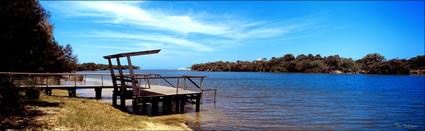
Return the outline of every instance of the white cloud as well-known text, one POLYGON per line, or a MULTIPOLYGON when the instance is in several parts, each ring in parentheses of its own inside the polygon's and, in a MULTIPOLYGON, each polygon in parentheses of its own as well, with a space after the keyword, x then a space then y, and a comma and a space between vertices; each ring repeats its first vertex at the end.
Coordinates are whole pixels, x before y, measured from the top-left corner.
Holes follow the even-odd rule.
MULTIPOLYGON (((250 40, 267 39, 278 37, 283 37, 287 34, 294 32, 312 24, 299 22, 295 24, 279 24, 279 21, 269 22, 262 20, 245 20, 233 19, 230 17, 220 17, 219 15, 213 16, 219 20, 215 21, 204 21, 200 18, 192 15, 174 15, 157 10, 153 11, 142 7, 143 2, 125 2, 95 1, 74 1, 56 2, 54 3, 44 2, 62 13, 66 18, 81 17, 90 17, 89 22, 104 23, 109 23, 128 26, 131 28, 136 28, 148 33, 133 32, 131 33, 122 33, 122 31, 95 31, 85 36, 107 39, 124 39, 138 41, 128 46, 136 48, 159 48, 178 49, 183 52, 189 50, 203 52, 211 52, 221 48, 231 47, 240 44, 244 41, 250 40), (203 36, 197 38, 189 37, 192 34, 200 34, 203 36)), ((105 48, 112 48, 115 46, 105 45, 105 48)))
POLYGON ((148 11, 139 7, 140 2, 113 2, 76 1, 71 2, 64 2, 68 4, 66 5, 72 6, 73 11, 69 11, 65 12, 69 16, 89 16, 111 18, 110 20, 99 22, 108 22, 118 24, 129 24, 134 25, 145 28, 154 28, 164 30, 169 30, 182 33, 198 33, 214 35, 219 35, 227 33, 232 32, 229 28, 225 26, 221 26, 217 24, 208 24, 195 20, 189 16, 180 16, 168 15, 161 12, 148 11))
POLYGON ((141 28, 153 29, 177 32, 185 34, 192 33, 197 33, 211 35, 216 35, 231 38, 245 38, 249 37, 254 38, 258 36, 262 37, 278 35, 278 34, 287 31, 283 28, 270 27, 266 28, 248 29, 249 27, 260 26, 266 23, 265 21, 253 21, 249 22, 241 20, 224 19, 220 19, 220 21, 206 22, 187 15, 179 15, 181 16, 172 15, 157 11, 153 11, 141 8, 140 5, 143 2, 115 2, 101 1, 103 2, 95 1, 67 1, 62 4, 67 7, 64 11, 62 6, 59 10, 62 10, 67 16, 72 17, 84 16, 110 18, 107 20, 98 20, 95 22, 105 22, 117 24, 129 24, 141 28), (272 35, 264 35, 271 32, 274 34, 272 35), (247 32, 253 32, 250 34, 244 34, 247 32))
MULTIPOLYGON (((169 45, 173 45, 197 51, 214 51, 214 49, 205 45, 195 42, 184 39, 181 39, 164 35, 141 34, 130 34, 114 32, 94 32, 91 34, 85 36, 91 37, 106 38, 114 38, 127 39, 131 39, 149 41, 159 42, 166 43, 169 45)), ((152 47, 156 45, 149 43, 151 44, 144 43, 144 45, 147 45, 152 47)), ((157 47, 161 47, 157 45, 155 46, 157 47)))

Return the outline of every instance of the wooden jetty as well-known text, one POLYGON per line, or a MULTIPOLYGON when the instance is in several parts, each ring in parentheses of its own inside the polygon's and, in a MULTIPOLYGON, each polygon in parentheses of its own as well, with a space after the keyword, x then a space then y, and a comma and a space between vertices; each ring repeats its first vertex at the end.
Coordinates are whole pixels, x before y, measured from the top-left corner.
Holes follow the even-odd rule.
POLYGON ((126 110, 126 100, 132 100, 132 112, 137 114, 141 113, 146 115, 147 109, 147 105, 150 105, 152 115, 157 115, 159 110, 158 105, 162 103, 163 114, 168 114, 172 113, 172 107, 175 107, 175 113, 184 113, 184 107, 187 101, 195 102, 196 112, 200 112, 200 107, 203 92, 208 91, 214 91, 214 102, 215 104, 216 89, 203 89, 203 83, 205 76, 195 76, 191 75, 175 76, 168 76, 164 77, 159 74, 143 73, 134 73, 133 66, 130 57, 133 56, 153 54, 159 53, 161 50, 151 50, 147 51, 124 53, 105 56, 103 57, 108 60, 111 73, 33 73, 11 72, 0 72, 0 77, 14 77, 18 82, 21 77, 31 77, 32 81, 32 84, 22 84, 22 87, 28 86, 42 88, 47 95, 51 95, 53 89, 63 89, 68 90, 69 96, 74 97, 76 96, 76 89, 94 89, 97 99, 101 98, 102 89, 107 88, 113 88, 112 101, 113 106, 126 110), (66 77, 75 83, 66 85, 60 84, 60 79, 58 84, 49 84, 49 78, 53 78, 62 77, 66 77), (96 75, 101 77, 101 85, 90 85, 86 84, 86 75, 96 75), (129 68, 129 73, 124 73, 119 59, 126 56, 129 68), (113 83, 104 83, 104 75, 110 75, 113 83), (115 58, 118 69, 118 73, 114 73, 112 61, 115 58), (198 91, 188 90, 189 83, 198 89, 196 90, 198 91), (84 76, 80 84, 77 81, 78 76, 84 76), (160 80, 168 84, 167 86, 163 85, 160 85, 160 80), (158 85, 151 84, 154 80, 158 80, 158 85), (117 104, 118 96, 120 100, 120 104, 117 104), (170 82, 175 79, 176 83, 170 82))
POLYGON ((132 62, 130 57, 133 56, 146 55, 159 53, 161 50, 149 50, 147 51, 133 52, 116 54, 112 55, 104 56, 104 58, 108 60, 109 65, 114 89, 113 94, 113 105, 117 105, 117 97, 120 96, 120 105, 124 110, 126 99, 132 99, 133 111, 135 114, 138 111, 140 103, 142 107, 142 113, 146 113, 146 106, 148 102, 152 107, 152 115, 156 115, 158 111, 158 102, 162 102, 162 105, 164 112, 170 112, 172 107, 171 103, 174 101, 176 109, 176 113, 180 112, 183 113, 185 103, 190 99, 195 100, 196 104, 196 112, 200 112, 200 106, 202 94, 203 81, 206 76, 191 76, 187 75, 176 77, 162 77, 159 75, 154 75, 148 74, 144 76, 138 76, 134 74, 132 62), (159 86, 152 87, 149 81, 153 79, 161 79, 167 82, 170 86, 176 88, 164 87, 159 86), (125 76, 123 72, 120 60, 121 57, 127 58, 128 65, 129 69, 129 75, 125 76), (186 90, 186 80, 188 80, 195 86, 201 90, 199 91, 190 91, 186 90), (113 67, 112 59, 116 59, 117 64, 119 73, 118 76, 115 73, 112 67, 113 67), (177 84, 175 85, 171 84, 167 79, 177 79, 177 84), (145 86, 141 86, 140 80, 144 80, 146 82, 145 86), (200 80, 199 84, 192 79, 198 79, 200 80), (181 79, 183 79, 183 83, 179 84, 181 79), (184 89, 179 92, 179 88, 183 88, 184 89), (132 82, 128 84, 126 82, 132 82))

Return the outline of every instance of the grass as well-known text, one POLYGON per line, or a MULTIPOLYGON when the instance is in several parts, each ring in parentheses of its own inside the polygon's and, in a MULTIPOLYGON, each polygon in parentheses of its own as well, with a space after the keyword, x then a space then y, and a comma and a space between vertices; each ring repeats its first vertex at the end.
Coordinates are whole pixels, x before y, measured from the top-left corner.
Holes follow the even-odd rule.
POLYGON ((41 94, 40 96, 40 100, 48 103, 58 103, 58 106, 35 107, 45 114, 35 119, 46 124, 43 128, 54 129, 78 129, 82 130, 89 129, 127 130, 137 129, 154 130, 191 130, 182 123, 186 122, 180 118, 167 117, 165 118, 156 118, 138 115, 129 114, 121 111, 113 107, 109 104, 99 101, 91 99, 67 97, 67 91, 53 90, 54 96, 48 96, 41 94))

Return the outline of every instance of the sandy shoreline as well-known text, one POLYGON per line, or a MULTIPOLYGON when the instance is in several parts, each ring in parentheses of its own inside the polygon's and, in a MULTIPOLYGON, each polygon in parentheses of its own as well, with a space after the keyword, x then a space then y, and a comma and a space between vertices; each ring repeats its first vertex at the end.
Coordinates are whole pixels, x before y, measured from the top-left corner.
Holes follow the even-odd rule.
MULTIPOLYGON (((175 114, 173 115, 168 115, 151 117, 151 118, 164 119, 172 119, 177 121, 181 121, 180 126, 181 127, 185 130, 196 130, 200 129, 199 124, 196 122, 192 120, 185 118, 184 115, 180 114, 175 114)), ((109 89, 102 89, 102 99, 97 101, 100 102, 107 103, 112 105, 112 97, 113 89, 107 88, 109 89)), ((95 96, 95 91, 92 89, 78 89, 77 92, 79 97, 92 98, 96 97, 95 96)), ((173 129, 172 126, 167 127, 161 126, 158 127, 160 128, 153 128, 148 130, 175 130, 177 129, 173 129)), ((128 109, 131 109, 132 105, 132 101, 130 100, 126 100, 126 105, 128 109)))

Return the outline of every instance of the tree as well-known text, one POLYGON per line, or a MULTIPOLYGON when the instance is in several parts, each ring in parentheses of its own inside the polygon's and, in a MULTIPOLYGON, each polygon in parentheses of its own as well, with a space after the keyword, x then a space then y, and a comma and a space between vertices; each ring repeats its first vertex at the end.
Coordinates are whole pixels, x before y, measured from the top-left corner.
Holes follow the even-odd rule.
POLYGON ((68 44, 65 48, 57 43, 54 38, 53 33, 53 26, 48 22, 49 14, 41 6, 37 0, 4 0, 0 2, 0 18, 3 18, 0 22, 0 71, 29 72, 69 72, 75 70, 77 60, 76 56, 72 56, 72 49, 68 44))
POLYGON ((316 60, 322 60, 322 58, 320 54, 316 54, 314 58, 316 60))
POLYGON ((374 54, 369 54, 359 60, 355 61, 350 58, 343 58, 338 55, 329 56, 322 57, 318 54, 314 56, 312 54, 304 55, 303 54, 299 55, 295 58, 292 54, 287 54, 282 57, 273 57, 268 61, 260 61, 256 60, 251 62, 246 61, 228 62, 224 63, 220 61, 216 62, 210 62, 203 64, 196 64, 192 66, 192 70, 201 71, 240 71, 263 72, 295 72, 318 73, 329 73, 334 72, 337 70, 341 71, 345 73, 359 73, 360 69, 366 70, 368 71, 364 73, 377 74, 410 74, 410 67, 418 65, 422 67, 417 68, 424 68, 424 56, 419 56, 412 58, 408 61, 404 59, 394 59, 386 62, 384 57, 376 53, 374 54), (370 65, 363 66, 367 64, 370 65))
POLYGON ((368 54, 362 58, 363 59, 358 60, 358 62, 366 65, 370 65, 374 63, 379 62, 385 61, 385 57, 381 55, 378 53, 374 53, 372 54, 368 54))
POLYGON ((369 73, 372 74, 409 74, 410 72, 409 66, 407 60, 401 59, 403 60, 393 59, 392 60, 383 62, 379 62, 375 63, 370 66, 370 70, 369 73))
POLYGON ((374 53, 372 54, 368 54, 361 59, 357 60, 356 62, 362 65, 361 66, 361 67, 364 71, 369 72, 373 65, 373 64, 385 61, 385 57, 381 55, 378 53, 374 53))
POLYGON ((358 68, 357 64, 350 58, 348 59, 342 59, 341 62, 341 67, 342 71, 346 73, 351 72, 357 72, 358 68))
POLYGON ((287 54, 283 56, 283 60, 286 61, 290 61, 295 60, 295 58, 293 54, 287 54))
POLYGON ((297 56, 296 59, 297 61, 301 61, 306 60, 309 58, 303 54, 301 54, 297 56))
POLYGON ((341 59, 340 59, 339 55, 335 55, 333 56, 329 56, 324 59, 324 63, 329 66, 330 70, 339 70, 340 68, 341 63, 341 59))
POLYGON ((410 68, 415 69, 425 69, 425 55, 420 55, 415 57, 414 57, 410 59, 409 58, 410 68))

